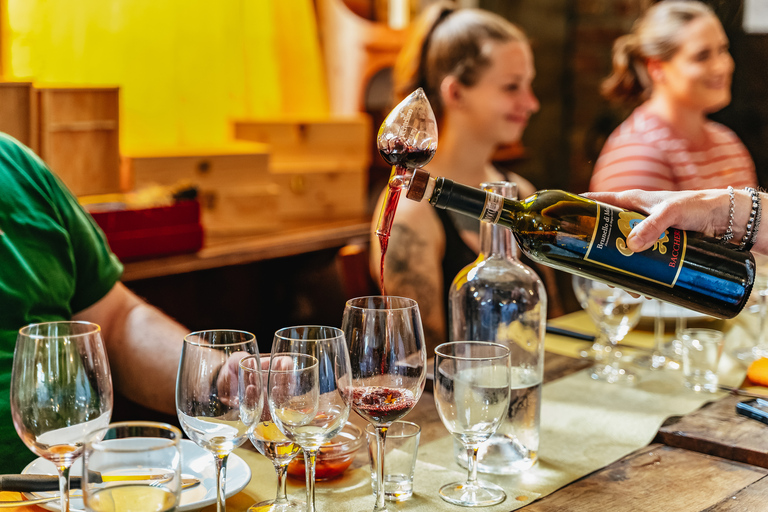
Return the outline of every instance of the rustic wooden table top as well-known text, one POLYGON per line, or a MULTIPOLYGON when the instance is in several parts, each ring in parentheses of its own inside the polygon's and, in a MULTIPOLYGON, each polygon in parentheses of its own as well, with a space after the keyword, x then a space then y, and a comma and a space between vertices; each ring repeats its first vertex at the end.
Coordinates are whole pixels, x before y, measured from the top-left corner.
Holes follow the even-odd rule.
MULTIPOLYGON (((746 397, 728 396, 684 417, 670 418, 660 430, 653 443, 519 510, 534 512, 659 511, 667 512, 768 511, 768 427, 756 421, 735 414, 735 404, 746 397)), ((407 417, 422 426, 422 442, 429 442, 445 435, 444 427, 438 418, 433 400, 425 397, 407 417)), ((545 359, 544 383, 567 375, 589 366, 589 362, 547 352, 545 359)))

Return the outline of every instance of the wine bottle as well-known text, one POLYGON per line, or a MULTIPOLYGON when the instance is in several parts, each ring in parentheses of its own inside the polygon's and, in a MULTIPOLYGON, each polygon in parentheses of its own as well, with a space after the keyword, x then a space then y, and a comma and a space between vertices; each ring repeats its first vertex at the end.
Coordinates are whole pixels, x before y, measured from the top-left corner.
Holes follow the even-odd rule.
POLYGON ((667 229, 651 249, 637 253, 630 252, 625 239, 633 227, 644 219, 643 215, 597 202, 581 196, 558 190, 542 190, 521 201, 505 199, 501 195, 466 186, 441 177, 432 179, 426 171, 417 170, 409 180, 407 198, 419 201, 425 196, 433 206, 476 217, 483 221, 501 225, 511 229, 521 249, 532 259, 557 269, 595 279, 644 295, 673 303, 714 317, 729 318, 736 316, 747 302, 755 278, 755 262, 751 253, 730 248, 711 238, 673 228, 667 229))
MULTIPOLYGON (((477 471, 495 474, 512 474, 528 469, 536 463, 539 445, 540 419, 547 299, 543 283, 533 270, 517 259, 517 247, 510 231, 499 225, 480 223, 480 252, 476 260, 462 269, 455 277, 449 290, 449 309, 450 341, 487 341, 501 344, 509 349, 512 368, 510 401, 506 417, 496 432, 480 446, 477 455, 477 471)), ((517 187, 513 182, 483 183, 482 188, 502 195, 506 198, 517 199, 517 187)), ((459 464, 467 467, 467 449, 456 439, 454 445, 454 456, 459 464)))

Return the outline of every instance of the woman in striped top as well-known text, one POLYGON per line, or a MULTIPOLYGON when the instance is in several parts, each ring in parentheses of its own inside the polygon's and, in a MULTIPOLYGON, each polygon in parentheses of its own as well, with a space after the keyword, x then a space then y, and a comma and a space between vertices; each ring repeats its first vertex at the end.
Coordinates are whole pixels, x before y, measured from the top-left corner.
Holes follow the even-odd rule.
POLYGON ((757 182, 753 161, 739 138, 729 128, 707 119, 707 115, 728 105, 734 63, 728 49, 728 40, 720 22, 710 8, 697 1, 668 1, 655 4, 636 23, 631 33, 618 39, 613 49, 613 74, 604 82, 602 92, 606 98, 634 105, 645 100, 609 137, 596 163, 590 184, 590 191, 618 191, 630 189, 657 190, 680 190, 756 186, 757 182))

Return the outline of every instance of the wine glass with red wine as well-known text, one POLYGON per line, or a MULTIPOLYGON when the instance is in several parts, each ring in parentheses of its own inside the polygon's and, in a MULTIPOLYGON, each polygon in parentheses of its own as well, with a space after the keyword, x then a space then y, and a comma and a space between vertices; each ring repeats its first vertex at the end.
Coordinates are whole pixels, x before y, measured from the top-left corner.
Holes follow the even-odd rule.
POLYGON ((386 511, 383 473, 384 462, 383 455, 387 430, 393 422, 402 418, 414 407, 421 395, 425 382, 426 352, 420 312, 416 301, 407 298, 388 296, 373 296, 352 299, 347 302, 343 316, 342 329, 346 336, 352 371, 352 387, 345 395, 352 409, 374 426, 377 433, 377 483, 375 512, 386 511))

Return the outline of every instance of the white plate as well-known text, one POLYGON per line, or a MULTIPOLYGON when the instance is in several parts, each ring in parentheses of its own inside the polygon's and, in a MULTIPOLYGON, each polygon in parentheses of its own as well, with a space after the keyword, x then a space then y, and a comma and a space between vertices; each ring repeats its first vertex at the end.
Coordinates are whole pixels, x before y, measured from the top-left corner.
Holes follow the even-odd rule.
MULTIPOLYGON (((214 460, 212 454, 189 440, 181 440, 182 462, 182 478, 196 478, 200 480, 201 484, 188 489, 182 490, 178 511, 195 510, 216 503, 216 480, 214 460)), ((244 489, 251 479, 251 469, 241 457, 231 453, 227 461, 225 490, 226 498, 230 497, 244 489)), ((25 474, 57 474, 54 464, 46 459, 38 458, 28 465, 21 473, 25 474)), ((70 476, 82 476, 82 459, 80 457, 73 465, 70 476)), ((52 511, 60 511, 58 500, 38 505, 52 511)), ((83 510, 82 499, 72 497, 69 508, 83 510)), ((25 493, 29 499, 51 496, 56 493, 42 492, 40 493, 25 493)))
MULTIPOLYGON (((663 319, 671 319, 673 320, 678 318, 691 319, 697 319, 712 318, 707 315, 673 304, 665 302, 661 302, 661 314, 663 319)), ((645 318, 654 319, 657 314, 659 301, 651 300, 646 299, 641 306, 641 316, 645 318)))

